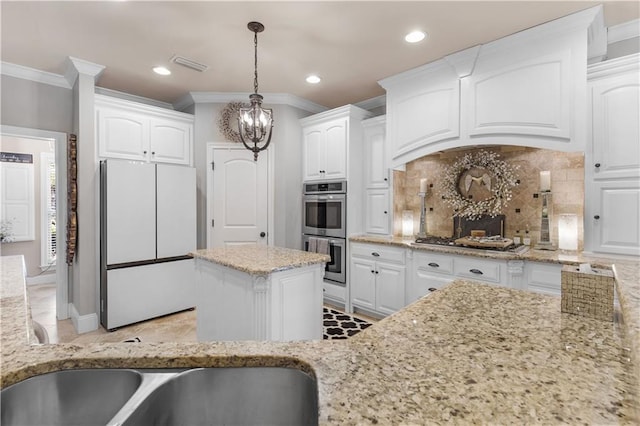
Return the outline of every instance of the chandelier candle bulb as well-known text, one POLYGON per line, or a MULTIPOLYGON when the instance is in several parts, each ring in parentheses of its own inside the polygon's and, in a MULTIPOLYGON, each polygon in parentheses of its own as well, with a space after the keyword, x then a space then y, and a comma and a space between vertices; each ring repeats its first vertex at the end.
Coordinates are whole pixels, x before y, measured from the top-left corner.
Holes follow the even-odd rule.
POLYGON ((422 178, 421 180, 420 178, 420 188, 419 192, 422 193, 426 193, 427 191, 427 180, 426 178, 422 178))
POLYGON ((551 180, 550 171, 541 171, 540 174, 540 191, 543 192, 550 192, 551 190, 551 180))

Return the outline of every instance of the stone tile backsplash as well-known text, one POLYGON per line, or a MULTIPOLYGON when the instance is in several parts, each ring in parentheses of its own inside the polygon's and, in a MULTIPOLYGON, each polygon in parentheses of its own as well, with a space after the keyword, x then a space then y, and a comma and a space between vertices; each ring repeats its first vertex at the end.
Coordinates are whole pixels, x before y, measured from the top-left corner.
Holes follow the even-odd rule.
POLYGON ((518 166, 519 185, 513 189, 513 198, 503 212, 505 216, 505 235, 511 239, 518 232, 523 237, 528 227, 533 246, 540 238, 542 199, 539 195, 540 189, 539 172, 548 169, 551 173, 552 208, 551 239, 555 245, 558 241, 558 218, 560 214, 576 214, 578 221, 578 250, 583 250, 584 170, 584 155, 580 153, 571 153, 516 146, 497 146, 474 149, 452 150, 423 157, 406 165, 406 171, 394 171, 394 235, 399 236, 402 231, 401 217, 404 210, 413 210, 414 229, 417 234, 419 223, 420 201, 418 195, 420 179, 427 178, 428 190, 426 199, 427 217, 427 232, 431 235, 451 237, 453 233, 453 210, 441 200, 441 178, 445 166, 451 165, 461 156, 481 149, 497 152, 502 160, 518 166))

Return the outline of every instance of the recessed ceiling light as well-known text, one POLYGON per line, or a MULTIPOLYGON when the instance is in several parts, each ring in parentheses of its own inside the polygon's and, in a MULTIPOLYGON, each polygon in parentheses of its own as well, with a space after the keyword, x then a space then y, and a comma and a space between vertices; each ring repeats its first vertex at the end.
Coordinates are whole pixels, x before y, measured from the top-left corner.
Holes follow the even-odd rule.
POLYGON ((410 43, 416 43, 423 40, 426 36, 426 35, 427 34, 422 31, 417 30, 409 33, 405 36, 405 41, 409 42, 410 43))
POLYGON ((160 75, 166 76, 171 74, 171 71, 165 67, 161 66, 157 66, 153 68, 153 70, 154 72, 160 75))
POLYGON ((310 83, 311 84, 316 84, 320 82, 321 80, 319 76, 315 75, 310 75, 306 78, 306 82, 310 83))

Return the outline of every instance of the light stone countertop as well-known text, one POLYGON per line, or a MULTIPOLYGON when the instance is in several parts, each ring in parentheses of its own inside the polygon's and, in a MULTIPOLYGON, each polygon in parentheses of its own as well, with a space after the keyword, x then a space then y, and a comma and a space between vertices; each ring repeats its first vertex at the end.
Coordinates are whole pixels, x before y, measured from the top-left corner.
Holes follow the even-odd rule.
MULTIPOLYGON (((315 375, 318 380, 320 424, 637 424, 638 393, 622 348, 621 325, 560 313, 560 298, 459 280, 373 325, 350 339, 342 341, 274 342, 150 343, 28 345, 25 336, 25 300, 15 296, 2 298, 2 387, 31 376, 61 369, 80 368, 165 368, 268 365, 296 367, 315 375)), ((21 257, 3 259, 2 287, 15 285, 4 280, 20 278, 20 273, 6 274, 7 269, 20 269, 21 257)))
POLYGON ((245 245, 219 248, 197 250, 196 252, 189 253, 197 259, 201 259, 232 268, 251 275, 262 276, 268 275, 275 272, 317 264, 329 262, 332 258, 328 255, 272 246, 243 246, 245 245))

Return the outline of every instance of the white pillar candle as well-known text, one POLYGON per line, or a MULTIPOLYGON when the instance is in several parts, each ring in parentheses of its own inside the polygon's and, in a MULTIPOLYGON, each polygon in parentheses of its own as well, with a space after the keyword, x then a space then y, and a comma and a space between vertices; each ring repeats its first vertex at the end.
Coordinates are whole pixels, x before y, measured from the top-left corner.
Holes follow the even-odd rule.
POLYGON ((573 214, 561 214, 559 217, 558 227, 559 237, 558 248, 561 250, 565 250, 576 251, 578 248, 578 222, 577 215, 573 214))
POLYGON ((540 174, 540 191, 543 192, 550 192, 551 190, 551 180, 550 171, 541 171, 540 174))
POLYGON ((409 210, 404 210, 402 213, 402 237, 412 237, 414 233, 414 220, 413 211, 409 210))
POLYGON ((420 193, 426 193, 427 191, 427 180, 426 178, 422 178, 421 180, 420 178, 420 193))

